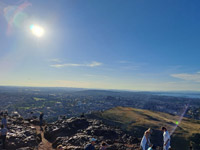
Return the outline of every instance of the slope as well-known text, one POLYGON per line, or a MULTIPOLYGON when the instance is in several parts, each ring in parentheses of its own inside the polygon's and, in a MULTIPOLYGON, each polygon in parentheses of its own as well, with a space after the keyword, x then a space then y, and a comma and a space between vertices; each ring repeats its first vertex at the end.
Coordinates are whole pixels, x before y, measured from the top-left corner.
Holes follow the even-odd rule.
POLYGON ((190 144, 190 138, 196 134, 198 134, 200 129, 200 121, 190 119, 186 118, 182 118, 181 122, 177 122, 180 120, 180 116, 176 116, 160 112, 155 112, 147 110, 131 108, 129 107, 118 107, 102 112, 93 114, 93 117, 98 117, 98 118, 103 120, 108 123, 112 123, 113 125, 117 125, 124 129, 125 130, 131 132, 137 137, 142 137, 143 134, 146 129, 150 127, 155 130, 154 134, 152 135, 154 144, 161 146, 162 144, 162 133, 160 132, 160 128, 165 125, 172 135, 172 145, 175 149, 179 149, 183 150, 184 149, 188 149, 188 148, 190 144))

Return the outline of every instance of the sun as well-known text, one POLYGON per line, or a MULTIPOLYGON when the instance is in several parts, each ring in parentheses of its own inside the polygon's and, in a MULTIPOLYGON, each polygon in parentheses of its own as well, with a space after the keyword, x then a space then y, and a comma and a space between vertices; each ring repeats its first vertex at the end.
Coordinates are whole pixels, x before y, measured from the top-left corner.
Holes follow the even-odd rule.
POLYGON ((30 27, 31 32, 32 30, 33 35, 37 36, 38 37, 42 37, 44 34, 44 29, 40 26, 32 24, 30 27))

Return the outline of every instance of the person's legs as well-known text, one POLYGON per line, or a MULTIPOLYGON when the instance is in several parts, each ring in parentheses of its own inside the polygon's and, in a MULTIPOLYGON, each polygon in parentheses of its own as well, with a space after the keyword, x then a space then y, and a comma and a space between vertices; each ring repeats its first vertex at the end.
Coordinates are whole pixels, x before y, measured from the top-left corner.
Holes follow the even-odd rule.
POLYGON ((145 150, 148 150, 149 147, 148 143, 146 143, 145 148, 145 150))
POLYGON ((2 146, 4 150, 5 148, 6 140, 6 136, 2 135, 4 136, 0 136, 2 137, 2 146))
POLYGON ((43 120, 40 120, 40 126, 44 125, 43 124, 43 120))
POLYGON ((163 150, 166 150, 166 145, 165 147, 163 143, 163 150))
POLYGON ((168 150, 170 146, 170 140, 166 146, 166 150, 168 150))
POLYGON ((43 124, 43 120, 40 120, 40 130, 43 131, 43 127, 42 129, 43 124))
POLYGON ((140 146, 140 148, 141 150, 145 150, 145 147, 144 146, 140 146))
POLYGON ((163 146, 163 150, 168 150, 170 147, 170 141, 169 141, 166 146, 163 146))

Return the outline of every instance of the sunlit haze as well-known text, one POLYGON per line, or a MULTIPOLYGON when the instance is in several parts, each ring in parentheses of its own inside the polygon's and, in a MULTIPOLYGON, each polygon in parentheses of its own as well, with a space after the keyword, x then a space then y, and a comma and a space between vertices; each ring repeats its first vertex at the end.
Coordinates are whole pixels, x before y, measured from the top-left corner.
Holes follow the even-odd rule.
POLYGON ((107 89, 137 90, 144 91, 172 91, 187 90, 200 91, 200 46, 199 42, 200 36, 200 1, 196 0, 192 1, 185 1, 181 0, 171 1, 128 0, 124 1, 118 0, 103 0, 99 1, 83 0, 85 1, 61 0, 57 1, 53 0, 44 1, 38 0, 1 0, 0 7, 0 85, 29 86, 62 87, 79 87, 84 88, 107 89))
POLYGON ((37 25, 32 24, 30 27, 30 29, 34 35, 38 37, 42 37, 44 34, 44 29, 41 27, 37 25))

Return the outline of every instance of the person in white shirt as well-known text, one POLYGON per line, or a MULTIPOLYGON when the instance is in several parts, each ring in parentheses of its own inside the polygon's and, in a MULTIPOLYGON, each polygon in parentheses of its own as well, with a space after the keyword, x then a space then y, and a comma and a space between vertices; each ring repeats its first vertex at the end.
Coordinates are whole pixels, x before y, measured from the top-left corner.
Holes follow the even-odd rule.
POLYGON ((146 131, 145 132, 141 141, 140 146, 142 150, 147 150, 149 146, 150 148, 151 145, 150 140, 150 136, 152 133, 152 129, 150 128, 146 131))
POLYGON ((168 150, 170 147, 170 135, 166 128, 167 127, 162 127, 163 135, 163 142, 164 140, 163 146, 163 150, 168 150))

